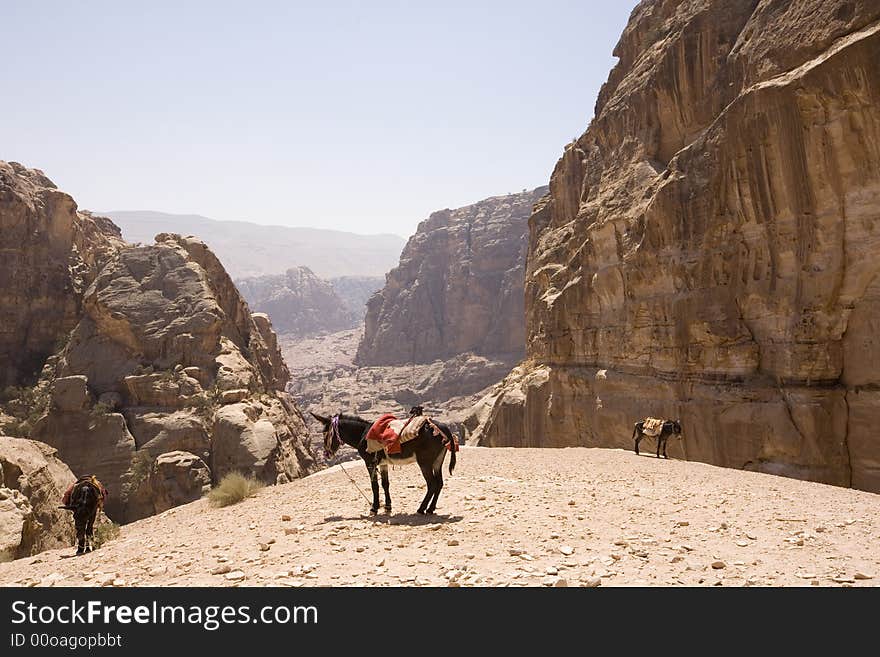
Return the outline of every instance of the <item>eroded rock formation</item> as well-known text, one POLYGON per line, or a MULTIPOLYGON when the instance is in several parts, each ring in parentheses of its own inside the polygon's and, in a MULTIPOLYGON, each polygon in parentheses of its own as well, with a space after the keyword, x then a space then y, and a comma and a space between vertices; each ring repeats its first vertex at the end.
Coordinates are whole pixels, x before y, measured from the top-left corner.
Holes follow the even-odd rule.
POLYGON ((685 440, 670 447, 689 459, 880 491, 880 442, 873 437, 880 414, 880 275, 880 120, 880 6, 876 2, 656 0, 639 3, 615 51, 620 60, 601 91, 590 128, 566 148, 553 173, 549 192, 531 216, 526 288, 527 360, 486 400, 470 440, 486 445, 609 446, 630 448, 633 423, 647 414, 681 417, 685 440))
POLYGON ((0 335, 0 369, 7 384, 37 384, 3 389, 0 425, 53 446, 75 474, 96 474, 108 488, 107 514, 115 521, 129 521, 185 501, 233 469, 252 474, 267 483, 284 482, 307 473, 314 465, 301 415, 283 389, 291 379, 267 316, 251 312, 217 258, 199 239, 160 233, 152 246, 127 246, 111 221, 82 211, 39 172, 0 162, 0 239, 7 259, 0 259, 0 310, 5 318, 0 335))
POLYGON ((403 250, 399 265, 387 275, 385 287, 368 301, 364 335, 355 360, 360 365, 389 365, 412 362, 428 363, 468 352, 483 355, 506 355, 516 359, 522 356, 524 341, 523 305, 522 290, 527 239, 527 220, 533 205, 548 189, 543 187, 531 191, 490 198, 459 209, 438 211, 422 222, 403 250))
POLYGON ((215 482, 232 469, 253 474, 268 483, 284 482, 306 474, 312 463, 301 416, 283 391, 290 377, 265 316, 253 317, 219 262, 200 240, 162 233, 155 245, 124 248, 100 273, 84 295, 83 316, 44 381, 51 389, 51 404, 31 435, 57 447, 62 458, 77 472, 92 471, 107 484, 110 494, 107 509, 109 517, 130 520, 162 510, 171 500, 188 501, 187 495, 159 491, 164 480, 183 481, 167 475, 168 454, 184 451, 198 458, 185 462, 197 469, 190 489, 174 484, 179 490, 196 490, 207 465, 215 482))
POLYGON ((363 311, 355 312, 337 292, 330 282, 320 279, 308 267, 295 267, 287 270, 285 274, 242 279, 235 282, 251 309, 269 315, 275 329, 280 333, 301 337, 322 332, 334 332, 354 327, 363 320, 363 311))

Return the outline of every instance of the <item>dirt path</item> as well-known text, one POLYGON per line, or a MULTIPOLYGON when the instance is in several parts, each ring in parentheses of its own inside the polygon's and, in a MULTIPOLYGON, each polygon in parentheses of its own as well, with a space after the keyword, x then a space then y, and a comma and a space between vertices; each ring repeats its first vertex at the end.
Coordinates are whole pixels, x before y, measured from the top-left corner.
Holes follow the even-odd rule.
MULTIPOLYGON (((877 514, 879 495, 802 481, 608 449, 499 449, 464 447, 454 476, 447 478, 436 517, 414 515, 425 488, 415 464, 391 469, 394 514, 369 518, 366 503, 338 466, 287 485, 265 488, 256 497, 224 509, 214 509, 202 500, 123 527, 120 537, 88 556, 68 559, 73 549, 58 550, 0 565, 0 585, 329 586, 473 585, 482 586, 745 586, 873 586, 880 582, 880 521, 877 514)), ((345 465, 365 493, 368 488, 364 466, 350 462, 345 465)))

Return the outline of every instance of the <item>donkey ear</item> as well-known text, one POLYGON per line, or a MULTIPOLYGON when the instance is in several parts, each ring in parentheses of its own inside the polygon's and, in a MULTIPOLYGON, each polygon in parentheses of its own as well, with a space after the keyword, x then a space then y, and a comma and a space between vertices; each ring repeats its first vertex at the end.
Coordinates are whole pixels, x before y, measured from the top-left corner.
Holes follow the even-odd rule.
POLYGON ((320 415, 310 412, 311 415, 320 422, 325 425, 329 425, 331 421, 330 418, 324 417, 320 415))

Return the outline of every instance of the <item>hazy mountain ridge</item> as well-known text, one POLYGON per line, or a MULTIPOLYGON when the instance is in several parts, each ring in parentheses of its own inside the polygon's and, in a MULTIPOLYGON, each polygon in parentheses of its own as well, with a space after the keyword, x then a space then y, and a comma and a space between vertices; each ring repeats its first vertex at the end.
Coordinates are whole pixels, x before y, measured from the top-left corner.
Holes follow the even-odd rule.
POLYGON ((348 232, 314 228, 265 225, 242 221, 221 221, 198 215, 174 214, 150 211, 124 211, 118 210, 99 213, 111 218, 122 230, 123 236, 127 241, 151 244, 156 234, 170 232, 186 235, 191 234, 203 239, 216 254, 233 279, 278 274, 283 274, 290 266, 306 266, 322 279, 346 276, 382 276, 396 265, 405 242, 402 237, 391 234, 362 235, 348 232))

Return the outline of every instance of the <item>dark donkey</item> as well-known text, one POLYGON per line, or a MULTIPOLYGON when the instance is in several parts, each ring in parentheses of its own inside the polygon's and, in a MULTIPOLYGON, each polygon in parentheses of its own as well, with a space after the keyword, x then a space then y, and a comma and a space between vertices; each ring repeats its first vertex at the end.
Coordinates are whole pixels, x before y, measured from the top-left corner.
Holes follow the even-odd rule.
POLYGON ((389 463, 398 464, 417 462, 426 481, 427 492, 418 510, 419 514, 434 513, 443 484, 442 467, 448 444, 450 448, 449 474, 453 472, 456 462, 455 439, 450 429, 446 424, 434 420, 424 423, 416 437, 401 444, 401 452, 387 456, 384 450, 368 453, 366 435, 372 423, 357 416, 338 414, 331 418, 311 413, 323 425, 324 447, 325 455, 328 459, 333 457, 343 443, 355 448, 365 463, 370 477, 373 495, 373 501, 370 512, 376 514, 379 508, 379 487, 377 479, 377 470, 381 471, 382 486, 385 494, 385 510, 391 512, 391 500, 387 467, 389 463), (442 432, 442 436, 435 435, 432 423, 442 432))
MULTIPOLYGON (((657 440, 657 457, 660 458, 661 449, 664 458, 668 458, 666 451, 668 438, 672 435, 682 435, 682 430, 680 422, 676 420, 664 420, 662 426, 660 433, 656 436, 657 440)), ((639 454, 639 444, 643 438, 647 436, 644 432, 645 420, 643 420, 635 423, 634 428, 633 437, 635 441, 634 449, 636 454, 639 454)))
POLYGON ((60 507, 73 511, 73 516, 77 540, 77 556, 93 550, 94 524, 99 510, 103 505, 104 491, 93 475, 79 478, 65 496, 64 504, 60 507))

